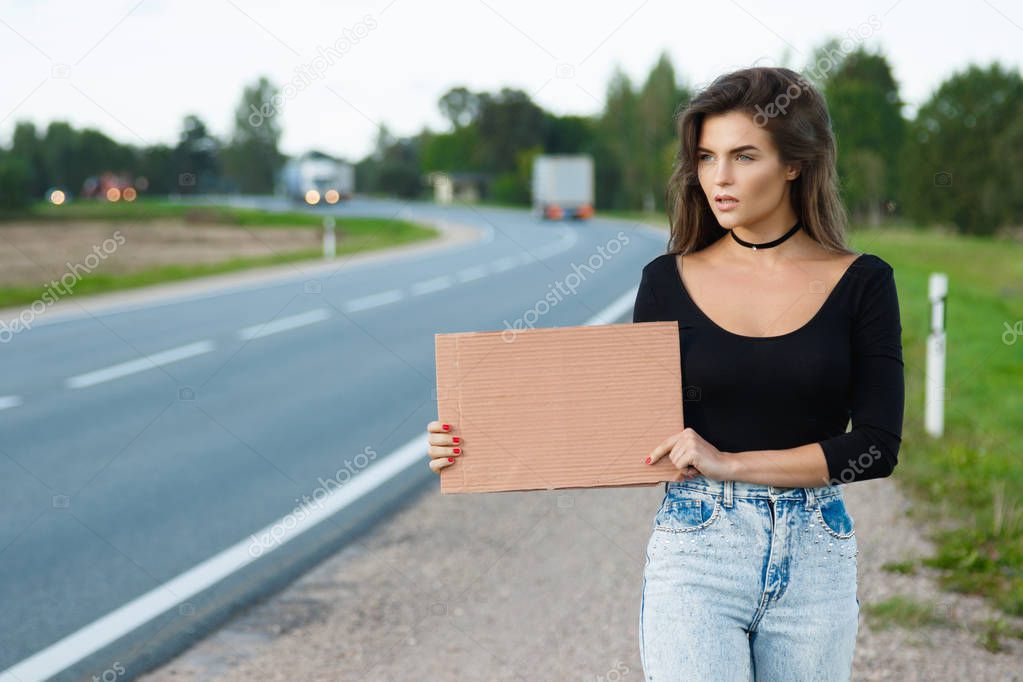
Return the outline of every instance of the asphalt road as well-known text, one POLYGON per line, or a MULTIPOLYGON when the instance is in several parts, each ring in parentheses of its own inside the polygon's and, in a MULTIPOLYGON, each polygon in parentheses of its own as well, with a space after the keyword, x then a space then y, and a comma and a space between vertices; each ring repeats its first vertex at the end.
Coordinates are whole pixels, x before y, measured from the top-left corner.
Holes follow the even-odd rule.
MULTIPOLYGON (((664 249, 666 234, 620 221, 542 223, 524 211, 358 199, 332 213, 440 219, 481 228, 482 239, 420 254, 414 253, 348 266, 341 257, 335 274, 314 279, 303 276, 42 324, 13 336, 0 350, 0 671, 10 668, 286 517, 345 465, 356 480, 418 437, 436 413, 434 398, 434 334, 439 332, 501 330, 525 318, 538 327, 579 325, 610 309, 620 322, 631 319, 631 304, 619 305, 637 286, 642 266, 664 249)), ((287 574, 289 547, 253 561, 247 581, 270 584, 287 574)), ((224 580, 177 610, 190 616, 241 592, 224 580)), ((68 678, 91 678, 118 663, 109 650, 66 672, 68 678)), ((143 654, 157 633, 149 632, 118 648, 121 656, 143 654)), ((421 488, 434 483, 423 449, 421 465, 404 485, 421 488)), ((336 549, 337 534, 308 540, 322 549, 336 549)), ((359 516, 359 503, 338 512, 331 522, 359 516)), ((366 523, 384 522, 387 512, 365 508, 366 523)), ((279 201, 253 199, 247 202, 274 208, 279 201)), ((181 640, 159 645, 180 648, 181 640)))

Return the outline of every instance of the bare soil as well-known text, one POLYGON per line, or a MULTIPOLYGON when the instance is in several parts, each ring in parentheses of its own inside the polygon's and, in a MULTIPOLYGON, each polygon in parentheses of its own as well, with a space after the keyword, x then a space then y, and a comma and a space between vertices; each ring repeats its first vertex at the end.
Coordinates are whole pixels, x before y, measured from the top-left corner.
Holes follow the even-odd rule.
POLYGON ((126 274, 166 265, 212 264, 241 257, 260 257, 318 248, 322 238, 318 227, 262 227, 215 225, 190 225, 174 218, 140 224, 106 221, 56 222, 13 222, 0 225, 0 287, 40 286, 75 269, 108 274, 126 274))

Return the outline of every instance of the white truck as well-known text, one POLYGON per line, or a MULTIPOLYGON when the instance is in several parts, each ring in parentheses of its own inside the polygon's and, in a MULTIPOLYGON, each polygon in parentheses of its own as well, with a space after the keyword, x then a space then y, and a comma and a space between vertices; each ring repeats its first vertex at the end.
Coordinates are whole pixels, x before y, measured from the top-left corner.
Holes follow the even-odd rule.
POLYGON ((534 213, 545 219, 580 218, 588 218, 593 215, 594 193, 594 166, 592 157, 585 155, 557 155, 540 155, 534 158, 532 173, 532 203, 534 213))
POLYGON ((355 180, 354 166, 319 152, 309 152, 285 163, 281 173, 281 183, 283 191, 291 199, 313 205, 321 203, 334 204, 353 197, 355 180))

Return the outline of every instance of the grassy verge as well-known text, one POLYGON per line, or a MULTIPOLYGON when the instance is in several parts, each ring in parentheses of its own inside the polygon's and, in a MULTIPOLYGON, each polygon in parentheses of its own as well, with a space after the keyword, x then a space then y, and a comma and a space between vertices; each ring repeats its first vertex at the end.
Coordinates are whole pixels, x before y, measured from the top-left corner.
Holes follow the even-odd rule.
MULTIPOLYGON (((64 207, 39 205, 19 214, 7 214, 0 219, 40 221, 40 229, 55 221, 86 220, 120 220, 142 222, 149 220, 177 218, 194 225, 210 224, 231 225, 247 228, 296 226, 306 228, 321 225, 323 216, 305 213, 278 213, 218 206, 189 206, 151 201, 128 204, 80 203, 64 207)), ((235 257, 214 263, 161 265, 130 273, 112 274, 97 272, 89 273, 76 281, 73 290, 75 294, 92 294, 145 286, 153 284, 282 263, 323 258, 321 249, 304 249, 255 257, 235 257)), ((335 217, 338 236, 336 251, 338 255, 384 248, 435 237, 438 233, 432 228, 396 219, 335 217)), ((45 284, 33 287, 18 286, 0 287, 0 307, 24 305, 39 300, 45 290, 45 284)))
MULTIPOLYGON (((915 503, 914 517, 936 543, 936 554, 920 562, 939 569, 944 588, 985 597, 1009 615, 1023 616, 1023 337, 1014 331, 1023 328, 1023 245, 1006 241, 937 233, 893 225, 882 229, 853 229, 850 241, 854 250, 877 254, 895 268, 902 319, 906 383, 906 405, 903 442, 896 479, 915 503), (945 434, 937 440, 923 430, 924 383, 930 308, 927 298, 928 276, 932 271, 948 274, 945 434)), ((614 212, 614 216, 667 226, 663 215, 638 212, 614 212)), ((889 570, 913 572, 912 561, 890 565, 889 570)))
POLYGON ((902 317, 907 396, 902 455, 895 475, 916 503, 915 519, 931 528, 937 552, 921 562, 940 569, 945 588, 985 596, 1010 615, 1023 616, 1023 392, 1023 338, 1005 333, 1023 319, 1023 247, 1008 242, 901 230, 858 232, 852 240, 855 249, 878 254, 895 267, 902 317), (937 440, 923 431, 924 375, 929 314, 926 283, 930 272, 945 272, 949 277, 945 419, 945 435, 937 440))
POLYGON ((258 209, 212 205, 189 205, 157 199, 145 199, 132 202, 78 201, 58 207, 47 202, 39 202, 24 210, 0 212, 0 222, 21 221, 58 222, 90 220, 133 221, 143 222, 160 219, 178 219, 188 224, 213 224, 257 227, 318 226, 322 224, 323 215, 296 211, 272 212, 258 209))

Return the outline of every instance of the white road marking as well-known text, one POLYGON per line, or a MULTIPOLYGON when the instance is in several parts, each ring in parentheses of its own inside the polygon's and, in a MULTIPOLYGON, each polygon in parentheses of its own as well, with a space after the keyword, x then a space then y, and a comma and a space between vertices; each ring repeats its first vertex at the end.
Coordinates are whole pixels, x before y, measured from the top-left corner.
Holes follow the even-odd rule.
POLYGON ((291 316, 274 320, 261 324, 247 327, 239 331, 240 338, 244 340, 254 339, 316 323, 330 318, 330 312, 326 309, 320 308, 291 316))
POLYGON ((403 298, 403 294, 400 290, 394 289, 352 300, 345 305, 346 312, 355 312, 399 301, 403 298))
POLYGON ((487 267, 483 265, 479 265, 464 269, 456 273, 456 276, 459 282, 463 283, 482 278, 486 276, 488 271, 487 267))
POLYGON ((69 378, 65 382, 67 387, 74 389, 86 387, 154 368, 213 351, 215 347, 211 341, 204 340, 171 349, 69 378))
POLYGON ((504 257, 496 261, 492 264, 492 270, 497 273, 512 269, 518 265, 518 256, 507 256, 509 257, 504 257))
POLYGON ((362 498, 411 466, 427 466, 428 436, 424 433, 334 490, 314 504, 302 506, 303 514, 292 514, 262 529, 193 567, 0 673, 0 682, 48 679, 148 622, 153 618, 186 601, 259 558, 269 554, 362 498), (273 537, 273 542, 261 543, 252 539, 273 537))
POLYGON ((445 289, 451 287, 454 283, 452 276, 441 276, 426 281, 417 283, 412 286, 412 295, 421 295, 445 289))
POLYGON ((22 404, 22 400, 19 396, 11 395, 6 396, 0 396, 0 410, 16 407, 22 404))
MULTIPOLYGON (((624 315, 632 311, 638 290, 638 285, 625 293, 587 321, 583 325, 598 325, 611 324, 624 315)), ((631 323, 631 316, 627 321, 631 323)))
MULTIPOLYGON (((303 507, 302 514, 289 514, 161 585, 140 596, 0 673, 0 682, 18 682, 52 677, 167 611, 214 585, 260 557, 272 552, 341 511, 412 466, 428 466, 428 435, 422 434, 330 493, 316 504, 303 507), (272 537, 274 542, 259 542, 272 537)), ((627 312, 633 303, 638 287, 634 287, 583 324, 588 325, 608 324, 627 312)))

